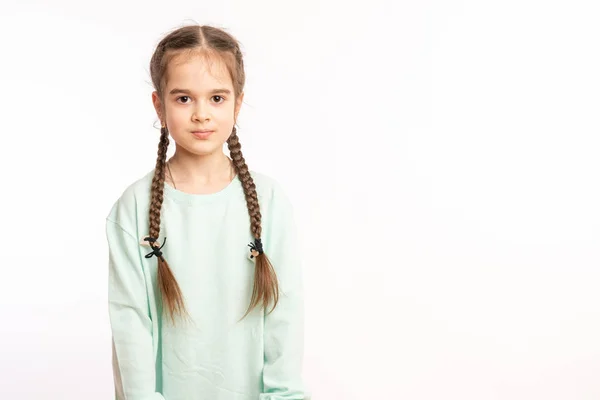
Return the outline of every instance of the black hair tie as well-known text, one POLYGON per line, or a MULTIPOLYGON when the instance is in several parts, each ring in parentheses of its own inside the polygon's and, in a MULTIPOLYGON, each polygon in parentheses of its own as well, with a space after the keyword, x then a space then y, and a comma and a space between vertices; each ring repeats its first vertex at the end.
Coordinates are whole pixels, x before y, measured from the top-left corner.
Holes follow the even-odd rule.
POLYGON ((258 252, 259 255, 264 253, 262 245, 262 242, 260 238, 256 238, 254 242, 247 245, 250 247, 251 255, 250 257, 253 258, 254 256, 254 254, 252 254, 252 251, 254 251, 258 252))
POLYGON ((156 242, 157 240, 156 238, 150 237, 146 237, 145 240, 151 243, 152 250, 153 251, 145 255, 145 258, 152 258, 150 257, 155 256, 158 258, 162 258, 162 252, 160 251, 164 246, 166 242, 166 236, 164 239, 163 244, 159 247, 152 245, 152 243, 156 242))

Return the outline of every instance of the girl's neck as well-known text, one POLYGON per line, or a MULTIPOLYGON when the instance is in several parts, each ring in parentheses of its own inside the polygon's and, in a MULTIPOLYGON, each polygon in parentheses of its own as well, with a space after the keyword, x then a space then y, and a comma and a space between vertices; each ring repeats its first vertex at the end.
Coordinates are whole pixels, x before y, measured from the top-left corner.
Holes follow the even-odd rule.
POLYGON ((166 175, 165 180, 177 189, 193 193, 202 193, 213 190, 229 183, 235 176, 235 172, 232 161, 221 151, 205 156, 189 155, 177 150, 174 155, 167 162, 166 175))

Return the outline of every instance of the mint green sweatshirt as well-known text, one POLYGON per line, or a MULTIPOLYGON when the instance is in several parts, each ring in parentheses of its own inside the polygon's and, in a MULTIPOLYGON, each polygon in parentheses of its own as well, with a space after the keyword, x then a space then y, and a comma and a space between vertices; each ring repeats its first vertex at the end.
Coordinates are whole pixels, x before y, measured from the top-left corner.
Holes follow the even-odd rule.
POLYGON ((256 172, 250 172, 255 182, 262 218, 262 245, 276 272, 280 290, 279 304, 269 315, 260 306, 239 322, 249 305, 254 281, 254 261, 250 256, 251 234, 249 216, 241 182, 237 177, 224 189, 216 193, 200 195, 180 191, 165 183, 159 244, 168 238, 161 251, 169 264, 180 287, 191 322, 179 319, 175 326, 162 312, 162 304, 157 284, 157 257, 144 257, 153 250, 142 241, 149 233, 149 204, 153 170, 126 188, 113 205, 106 220, 106 232, 109 250, 109 270, 108 295, 112 341, 115 394, 117 400, 275 400, 310 399, 302 382, 303 340, 303 290, 301 264, 295 221, 291 204, 281 187, 274 179, 256 172))

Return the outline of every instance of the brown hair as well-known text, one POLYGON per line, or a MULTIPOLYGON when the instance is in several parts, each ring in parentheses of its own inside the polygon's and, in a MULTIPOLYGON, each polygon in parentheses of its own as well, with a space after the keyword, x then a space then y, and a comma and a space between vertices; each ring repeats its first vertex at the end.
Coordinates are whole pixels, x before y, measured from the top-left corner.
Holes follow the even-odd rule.
MULTIPOLYGON (((152 83, 158 94, 164 111, 163 95, 167 79, 167 67, 173 58, 180 55, 203 55, 208 62, 210 56, 219 57, 226 65, 232 79, 235 99, 243 92, 245 77, 242 55, 239 44, 233 36, 221 29, 212 26, 188 25, 177 29, 169 33, 159 42, 150 62, 150 72, 152 83)), ((261 240, 261 214, 255 185, 241 151, 241 146, 235 125, 227 141, 229 151, 234 167, 243 187, 250 219, 251 231, 255 239, 261 240)), ((267 255, 262 251, 255 258, 254 286, 248 310, 241 319, 245 318, 251 310, 260 304, 264 307, 273 302, 271 313, 277 304, 279 296, 278 282, 275 271, 267 255)), ((160 223, 165 175, 166 154, 169 141, 168 129, 162 126, 158 149, 158 154, 155 171, 151 187, 151 198, 149 214, 149 236, 158 239, 160 231, 160 223)), ((172 320, 178 315, 187 314, 180 288, 166 260, 161 255, 158 259, 158 284, 163 302, 172 320)), ((156 244, 150 243, 155 250, 156 244)))

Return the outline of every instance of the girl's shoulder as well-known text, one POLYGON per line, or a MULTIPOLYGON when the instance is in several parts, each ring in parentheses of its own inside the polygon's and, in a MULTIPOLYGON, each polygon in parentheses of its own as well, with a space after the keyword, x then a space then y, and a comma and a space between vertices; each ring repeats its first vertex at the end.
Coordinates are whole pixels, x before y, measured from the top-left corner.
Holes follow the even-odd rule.
POLYGON ((269 198, 283 190, 282 186, 278 180, 272 176, 264 173, 253 170, 249 170, 250 173, 253 179, 258 194, 266 198, 269 198))
POLYGON ((106 218, 111 221, 119 223, 122 227, 126 227, 132 229, 136 224, 136 219, 140 209, 148 209, 150 200, 149 195, 154 174, 154 169, 152 169, 125 187, 125 188, 113 203, 106 218))
POLYGON ((289 218, 295 214, 295 207, 284 184, 277 179, 269 175, 255 171, 250 173, 252 174, 257 188, 258 199, 261 212, 267 221, 271 219, 272 223, 281 224, 285 226, 289 223, 289 218))

